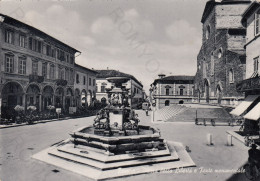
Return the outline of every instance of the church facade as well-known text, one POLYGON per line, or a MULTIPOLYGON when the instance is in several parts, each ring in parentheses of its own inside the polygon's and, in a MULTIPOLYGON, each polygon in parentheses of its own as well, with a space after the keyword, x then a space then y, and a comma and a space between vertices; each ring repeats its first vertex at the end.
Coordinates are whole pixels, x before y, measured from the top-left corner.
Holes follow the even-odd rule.
POLYGON ((206 4, 201 21, 203 33, 202 36, 202 45, 197 58, 197 70, 195 78, 195 92, 194 94, 198 102, 203 103, 209 103, 235 106, 242 100, 244 99, 244 94, 236 90, 236 84, 245 78, 246 55, 244 47, 246 41, 246 30, 241 23, 241 16, 250 3, 250 1, 242 0, 231 1, 227 0, 222 0, 221 2, 213 1, 208 1, 206 4))

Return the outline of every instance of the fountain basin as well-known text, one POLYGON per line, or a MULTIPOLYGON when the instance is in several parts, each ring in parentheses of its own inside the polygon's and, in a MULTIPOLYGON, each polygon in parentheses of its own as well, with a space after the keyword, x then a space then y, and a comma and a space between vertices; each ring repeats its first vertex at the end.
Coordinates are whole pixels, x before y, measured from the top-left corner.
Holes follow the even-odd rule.
POLYGON ((123 86, 121 85, 125 83, 130 79, 126 77, 110 77, 105 79, 109 80, 107 81, 115 84, 115 87, 119 87, 123 86))
MULTIPOLYGON (((97 135, 93 132, 95 131, 93 127, 87 127, 81 128, 74 132, 70 134, 72 138, 71 141, 76 145, 82 145, 95 148, 104 150, 112 154, 116 155, 121 154, 125 154, 131 152, 144 152, 148 150, 166 150, 166 145, 163 139, 160 138, 160 134, 159 130, 148 126, 139 125, 139 134, 131 135, 127 135, 123 134, 122 136, 115 136, 115 133, 113 136, 97 135)), ((114 130, 119 132, 121 130, 114 130)))

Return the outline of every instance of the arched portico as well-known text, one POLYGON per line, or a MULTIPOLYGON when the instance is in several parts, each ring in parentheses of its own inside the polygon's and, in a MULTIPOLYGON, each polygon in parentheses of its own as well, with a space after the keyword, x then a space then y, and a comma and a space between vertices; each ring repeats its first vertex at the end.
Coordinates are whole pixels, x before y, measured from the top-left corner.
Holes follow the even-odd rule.
POLYGON ((86 99, 87 93, 85 89, 83 89, 81 93, 81 104, 84 108, 85 107, 87 106, 87 99, 86 101, 87 97, 86 99))
POLYGON ((71 88, 67 88, 66 92, 65 101, 65 110, 69 110, 70 109, 68 108, 72 106, 73 98, 73 92, 71 88))
POLYGON ((9 108, 13 108, 17 105, 25 106, 25 93, 21 84, 17 82, 15 82, 11 81, 13 82, 8 82, 4 85, 1 93, 2 95, 2 106, 5 107, 9 108))
POLYGON ((89 107, 92 103, 92 94, 91 90, 89 90, 87 96, 87 103, 89 107))
POLYGON ((42 109, 45 110, 47 106, 52 105, 54 105, 54 89, 50 86, 48 85, 43 88, 42 97, 42 109))
POLYGON ((76 107, 80 107, 81 105, 81 100, 80 91, 77 87, 77 89, 75 89, 75 105, 76 107))
POLYGON ((64 100, 65 102, 64 97, 64 89, 62 87, 58 87, 57 89, 56 87, 55 94, 55 107, 60 108, 64 108, 64 100))
POLYGON ((101 98, 101 102, 104 106, 106 103, 107 99, 104 97, 101 98))
POLYGON ((30 106, 34 106, 38 109, 37 110, 41 111, 41 92, 40 87, 36 84, 29 84, 26 91, 26 102, 25 107, 30 106))

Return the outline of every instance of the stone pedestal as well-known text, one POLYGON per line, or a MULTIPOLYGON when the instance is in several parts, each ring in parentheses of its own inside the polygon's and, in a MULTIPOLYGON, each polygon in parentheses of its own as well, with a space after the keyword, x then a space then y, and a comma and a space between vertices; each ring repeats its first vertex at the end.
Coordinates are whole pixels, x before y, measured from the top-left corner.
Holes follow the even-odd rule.
POLYGON ((113 130, 114 127, 114 129, 118 129, 122 130, 123 122, 123 115, 122 110, 114 110, 116 111, 111 111, 109 114, 110 122, 110 126, 113 130))

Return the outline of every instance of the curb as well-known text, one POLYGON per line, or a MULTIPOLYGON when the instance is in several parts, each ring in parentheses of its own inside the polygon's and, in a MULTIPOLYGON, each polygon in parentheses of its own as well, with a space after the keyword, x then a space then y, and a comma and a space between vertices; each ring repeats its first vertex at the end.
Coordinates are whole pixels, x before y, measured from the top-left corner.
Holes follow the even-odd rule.
POLYGON ((2 129, 16 127, 25 126, 32 125, 40 123, 45 123, 49 122, 60 121, 72 119, 76 119, 81 118, 90 117, 92 116, 84 116, 82 117, 74 117, 76 118, 72 117, 66 117, 61 119, 57 119, 47 120, 36 121, 32 124, 23 123, 21 124, 8 125, 4 126, 0 126, 0 129, 2 129))
POLYGON ((71 119, 69 116, 68 118, 62 119, 54 119, 50 120, 36 121, 32 124, 23 123, 19 124, 9 125, 4 126, 0 126, 0 129, 8 128, 17 127, 29 125, 32 125, 40 123, 44 123, 57 121, 61 121, 71 119))

